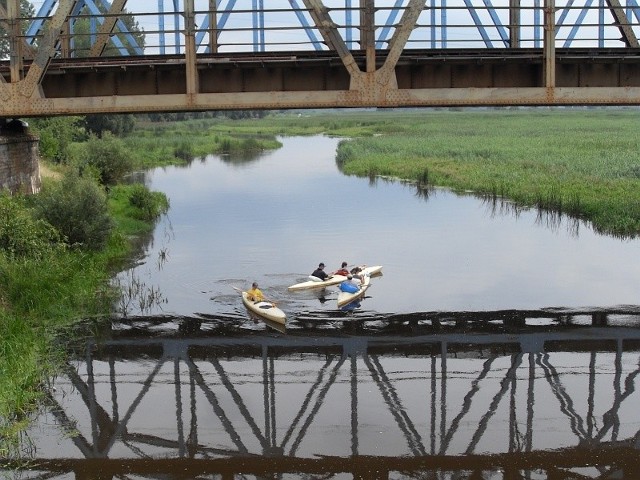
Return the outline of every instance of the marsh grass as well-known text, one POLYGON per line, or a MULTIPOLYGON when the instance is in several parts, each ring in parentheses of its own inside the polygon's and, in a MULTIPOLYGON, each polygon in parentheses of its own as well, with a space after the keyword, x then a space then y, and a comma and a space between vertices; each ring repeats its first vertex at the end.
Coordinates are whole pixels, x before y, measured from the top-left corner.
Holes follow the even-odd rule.
POLYGON ((233 123, 233 128, 215 119, 160 123, 139 123, 134 133, 123 139, 128 148, 134 153, 137 168, 145 168, 175 164, 187 164, 194 158, 201 158, 211 154, 243 152, 256 152, 278 148, 282 145, 276 140, 274 133, 265 133, 257 132, 256 126, 252 124, 250 128, 241 123, 233 123))
POLYGON ((424 185, 426 177, 429 183, 462 191, 472 191, 484 195, 505 197, 519 204, 584 218, 592 222, 596 230, 615 235, 634 236, 640 233, 640 141, 636 132, 640 119, 640 113, 634 110, 547 110, 532 109, 516 111, 484 111, 407 113, 405 117, 395 116, 395 121, 404 126, 389 134, 385 123, 380 128, 386 134, 341 141, 336 159, 344 173, 362 176, 383 175, 412 180, 424 185))
MULTIPOLYGON (((565 214, 590 220, 598 231, 625 236, 640 234, 640 138, 637 134, 640 116, 636 109, 525 109, 503 110, 436 111, 432 110, 334 111, 271 115, 261 120, 206 120, 161 124, 140 124, 125 141, 140 168, 188 162, 190 158, 237 150, 255 151, 279 148, 278 136, 325 134, 347 138, 339 143, 336 161, 345 173, 372 178, 398 178, 417 182, 426 198, 429 185, 439 185, 462 191, 474 191, 497 206, 503 197, 515 201, 515 210, 532 206, 556 219, 565 214)), ((149 231, 152 225, 145 215, 169 205, 154 196, 134 196, 145 212, 135 211, 129 188, 119 186, 112 189, 108 204, 118 226, 104 251, 87 253, 72 250, 56 251, 45 256, 15 261, 0 252, 0 451, 0 456, 5 456, 42 394, 40 387, 59 366, 62 354, 55 344, 60 328, 82 319, 108 312, 115 298, 107 277, 131 254, 130 236, 149 231)), ((161 301, 156 292, 140 285, 144 301, 161 301)))
POLYGON ((278 148, 277 136, 324 134, 352 139, 340 141, 336 161, 344 173, 371 178, 382 176, 414 181, 422 186, 437 185, 460 191, 472 191, 481 196, 491 196, 508 199, 524 206, 589 220, 597 231, 620 236, 636 236, 640 231, 640 138, 637 134, 640 114, 636 109, 590 108, 561 109, 529 108, 525 109, 426 110, 340 111, 331 110, 269 115, 265 118, 239 120, 211 119, 169 124, 160 127, 147 125, 136 135, 141 143, 135 150, 157 158, 164 144, 186 139, 193 144, 194 154, 230 152, 234 149, 278 148))
POLYGON ((32 259, 8 259, 5 255, 0 256, 0 288, 3 293, 3 308, 0 315, 0 427, 0 456, 11 454, 10 449, 18 447, 17 439, 23 424, 42 397, 41 387, 52 373, 59 368, 62 357, 62 350, 56 347, 56 336, 61 328, 78 320, 80 314, 85 318, 108 311, 109 305, 115 298, 115 292, 102 287, 108 280, 105 254, 90 254, 60 250, 50 255, 32 259))

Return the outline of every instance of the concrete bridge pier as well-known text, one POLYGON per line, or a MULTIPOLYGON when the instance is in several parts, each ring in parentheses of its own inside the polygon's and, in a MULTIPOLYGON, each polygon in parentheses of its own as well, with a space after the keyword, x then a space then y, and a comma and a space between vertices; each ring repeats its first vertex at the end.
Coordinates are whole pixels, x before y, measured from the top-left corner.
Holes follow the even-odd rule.
POLYGON ((9 192, 13 194, 31 194, 36 193, 40 190, 41 184, 38 149, 38 137, 29 133, 28 125, 24 122, 19 120, 5 120, 0 120, 0 190, 9 192))

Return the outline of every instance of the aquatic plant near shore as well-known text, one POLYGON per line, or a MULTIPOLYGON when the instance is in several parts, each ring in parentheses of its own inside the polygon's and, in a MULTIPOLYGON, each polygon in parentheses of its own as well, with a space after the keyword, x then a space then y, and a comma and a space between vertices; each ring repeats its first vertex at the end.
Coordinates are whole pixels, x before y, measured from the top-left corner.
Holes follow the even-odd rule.
POLYGON ((640 231, 640 150, 634 138, 639 114, 634 111, 618 110, 549 111, 527 110, 522 112, 488 111, 409 113, 403 121, 408 127, 400 134, 359 138, 341 142, 338 147, 337 162, 343 173, 370 177, 374 174, 424 182, 425 170, 430 184, 483 195, 505 197, 525 206, 555 211, 590 221, 595 229, 603 233, 625 236, 637 236, 640 231))

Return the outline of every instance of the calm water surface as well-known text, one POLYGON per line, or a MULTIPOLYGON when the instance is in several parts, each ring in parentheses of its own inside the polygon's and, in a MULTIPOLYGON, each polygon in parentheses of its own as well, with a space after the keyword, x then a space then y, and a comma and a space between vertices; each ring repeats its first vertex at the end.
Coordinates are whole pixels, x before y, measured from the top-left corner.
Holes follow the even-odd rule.
POLYGON ((283 139, 284 147, 254 160, 245 161, 211 157, 188 166, 153 170, 147 177, 150 188, 165 192, 171 200, 170 214, 158 226, 145 262, 132 273, 147 285, 158 288, 167 302, 147 313, 190 315, 204 313, 245 315, 232 286, 247 287, 253 279, 292 317, 311 309, 335 310, 335 302, 309 302, 309 295, 289 293, 286 287, 305 279, 322 260, 329 270, 338 268, 343 259, 351 264, 382 265, 384 275, 373 283, 363 309, 380 313, 516 309, 533 309, 551 307, 607 307, 639 303, 640 293, 639 243, 596 234, 588 225, 570 220, 555 221, 532 210, 515 213, 509 206, 499 208, 471 196, 461 196, 442 190, 431 190, 427 197, 419 195, 415 186, 381 180, 374 181, 341 175, 334 160, 338 139, 321 137, 283 139))
POLYGON ((158 225, 137 266, 119 276, 120 283, 141 285, 139 298, 152 291, 161 301, 146 305, 134 296, 121 305, 123 316, 70 346, 70 362, 61 374, 50 380, 47 402, 26 435, 23 456, 32 462, 7 473, 11 478, 149 478, 498 479, 577 478, 627 477, 640 460, 634 446, 640 433, 638 414, 640 358, 638 242, 598 235, 585 223, 547 217, 436 189, 422 194, 414 186, 379 179, 374 181, 341 175, 335 164, 336 138, 283 138, 284 148, 253 159, 208 158, 184 167, 157 169, 145 176, 150 187, 168 194, 171 211, 158 225), (305 279, 321 260, 334 269, 343 261, 383 266, 383 276, 374 279, 360 310, 350 315, 337 311, 335 289, 319 293, 290 293, 286 287, 305 279), (250 318, 233 287, 247 287, 253 280, 288 313, 287 329, 276 330, 250 318), (566 322, 567 314, 536 324, 536 311, 578 311, 582 322, 566 322), (592 311, 616 312, 617 325, 591 326, 592 311), (508 324, 496 311, 527 319, 527 324, 508 324), (435 325, 434 312, 445 322, 435 325))

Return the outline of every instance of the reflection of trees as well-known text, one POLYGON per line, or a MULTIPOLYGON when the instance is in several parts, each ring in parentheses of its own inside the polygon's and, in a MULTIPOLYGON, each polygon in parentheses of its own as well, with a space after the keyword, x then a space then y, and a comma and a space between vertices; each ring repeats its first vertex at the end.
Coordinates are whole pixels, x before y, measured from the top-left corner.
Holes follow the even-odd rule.
POLYGON ((256 162, 262 159, 266 154, 265 152, 261 151, 234 151, 220 156, 220 160, 224 163, 231 166, 236 166, 241 167, 246 165, 252 163, 256 162))

